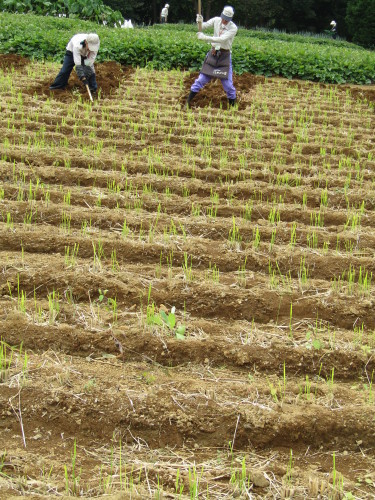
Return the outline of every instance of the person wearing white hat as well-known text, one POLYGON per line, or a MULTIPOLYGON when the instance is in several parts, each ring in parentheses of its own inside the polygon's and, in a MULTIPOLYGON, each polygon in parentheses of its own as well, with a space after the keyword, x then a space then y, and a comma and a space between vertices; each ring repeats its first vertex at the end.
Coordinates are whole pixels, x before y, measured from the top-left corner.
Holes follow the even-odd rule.
POLYGON ((332 20, 330 24, 331 26, 331 31, 333 39, 336 39, 337 35, 337 25, 336 21, 332 20))
POLYGON ((203 17, 198 13, 196 23, 202 23, 202 30, 212 27, 214 28, 214 36, 207 36, 200 32, 197 33, 198 39, 204 41, 211 42, 211 49, 207 54, 199 76, 192 85, 185 105, 189 109, 191 101, 200 90, 213 78, 219 78, 227 95, 229 106, 233 106, 236 102, 236 90, 233 83, 233 76, 231 54, 231 50, 233 41, 238 29, 232 20, 234 13, 234 9, 230 6, 225 6, 220 17, 215 17, 203 23, 203 17))
POLYGON ((165 5, 161 12, 161 22, 162 24, 167 23, 168 13, 169 8, 169 4, 165 4, 165 5))
POLYGON ((95 94, 97 90, 97 85, 94 64, 100 45, 99 35, 93 33, 87 34, 76 34, 71 38, 66 47, 66 51, 62 68, 49 88, 51 90, 62 90, 67 86, 70 75, 75 65, 77 75, 84 85, 88 85, 91 92, 95 94))

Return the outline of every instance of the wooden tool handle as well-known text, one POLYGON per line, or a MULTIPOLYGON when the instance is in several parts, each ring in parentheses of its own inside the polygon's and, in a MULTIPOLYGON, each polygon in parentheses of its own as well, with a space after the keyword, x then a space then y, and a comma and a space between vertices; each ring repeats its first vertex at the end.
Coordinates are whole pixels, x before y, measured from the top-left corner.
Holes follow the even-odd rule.
MULTIPOLYGON (((201 0, 198 0, 198 14, 201 15, 201 0)), ((202 22, 198 22, 198 31, 201 32, 202 32, 202 22)))
POLYGON ((90 98, 91 102, 93 102, 93 98, 90 90, 88 85, 86 85, 86 88, 90 98))

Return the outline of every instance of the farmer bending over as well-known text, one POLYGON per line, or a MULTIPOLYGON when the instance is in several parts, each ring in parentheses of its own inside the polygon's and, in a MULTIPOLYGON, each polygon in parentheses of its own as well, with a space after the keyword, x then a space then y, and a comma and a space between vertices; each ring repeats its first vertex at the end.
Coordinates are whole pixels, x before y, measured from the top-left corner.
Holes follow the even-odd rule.
POLYGON ((67 45, 63 65, 55 80, 49 88, 51 90, 63 89, 67 86, 69 77, 75 65, 77 75, 84 85, 88 85, 91 92, 95 94, 97 90, 97 85, 94 64, 99 48, 100 44, 99 36, 93 32, 89 34, 77 34, 72 37, 67 45))
POLYGON ((220 17, 215 17, 203 23, 203 17, 197 13, 197 23, 202 23, 202 30, 214 26, 214 36, 207 36, 200 32, 197 33, 198 39, 211 42, 212 48, 207 54, 199 76, 191 86, 191 90, 186 102, 186 107, 189 108, 191 101, 200 90, 213 78, 219 78, 222 84, 228 98, 229 105, 232 106, 236 103, 236 90, 233 84, 231 52, 232 43, 237 31, 237 27, 232 21, 234 11, 232 7, 226 5, 220 17))

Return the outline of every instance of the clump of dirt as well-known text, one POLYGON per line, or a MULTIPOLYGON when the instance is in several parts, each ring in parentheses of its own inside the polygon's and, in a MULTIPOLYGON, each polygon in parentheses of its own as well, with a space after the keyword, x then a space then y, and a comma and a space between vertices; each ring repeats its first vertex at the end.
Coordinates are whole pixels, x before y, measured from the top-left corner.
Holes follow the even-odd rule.
POLYGON ((15 54, 0 54, 0 68, 3 70, 17 69, 22 69, 30 63, 29 59, 23 57, 15 54))
MULTIPOLYGON (((191 108, 202 107, 206 107, 209 105, 215 108, 226 108, 228 104, 227 98, 219 79, 212 79, 212 81, 203 88, 195 97, 191 104, 191 108)), ((237 92, 238 109, 243 109, 246 105, 242 98, 242 94, 248 92, 258 84, 264 82, 265 78, 262 76, 258 76, 247 73, 240 75, 233 74, 233 82, 237 92)), ((185 95, 183 95, 180 101, 182 105, 184 105, 192 84, 199 75, 198 71, 190 74, 184 80, 185 95)))
POLYGON ((97 80, 98 86, 101 90, 103 95, 107 96, 112 94, 118 87, 120 82, 128 77, 135 72, 135 68, 128 66, 124 66, 118 63, 112 61, 108 61, 96 65, 97 70, 97 80))

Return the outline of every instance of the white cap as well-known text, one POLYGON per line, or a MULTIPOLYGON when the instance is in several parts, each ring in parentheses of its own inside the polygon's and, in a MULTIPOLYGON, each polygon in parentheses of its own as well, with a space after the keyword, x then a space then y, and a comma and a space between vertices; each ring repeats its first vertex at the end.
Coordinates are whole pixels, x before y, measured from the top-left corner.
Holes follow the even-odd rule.
POLYGON ((336 26, 336 23, 333 19, 330 24, 330 25, 335 26, 336 26))
POLYGON ((169 4, 165 4, 165 8, 169 8, 169 4))
POLYGON ((91 51, 97 52, 99 49, 100 42, 99 37, 98 35, 94 33, 91 33, 87 35, 86 40, 88 48, 91 51))
POLYGON ((222 20, 231 21, 234 14, 234 9, 230 6, 225 6, 221 15, 222 20))

